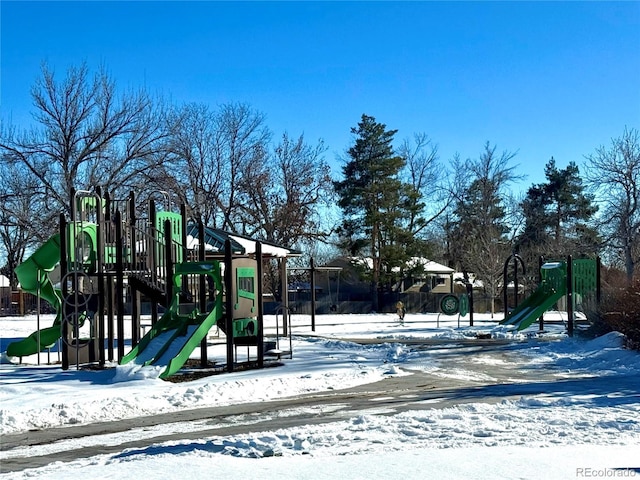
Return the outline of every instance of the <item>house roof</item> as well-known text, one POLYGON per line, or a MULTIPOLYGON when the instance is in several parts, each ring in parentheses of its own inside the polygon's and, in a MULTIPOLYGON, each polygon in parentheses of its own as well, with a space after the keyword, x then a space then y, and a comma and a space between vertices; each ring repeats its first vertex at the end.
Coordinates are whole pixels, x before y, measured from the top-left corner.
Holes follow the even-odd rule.
MULTIPOLYGON (((474 274, 469 274, 469 280, 474 288, 484 288, 484 282, 481 281, 483 280, 476 279, 474 274)), ((453 276, 454 281, 458 282, 459 283, 463 283, 465 282, 464 277, 464 273, 462 272, 456 272, 453 276)))
MULTIPOLYGON (((406 266, 409 268, 415 268, 420 266, 423 268, 423 272, 429 274, 452 274, 456 271, 451 268, 430 260, 423 257, 411 257, 407 262, 406 266)), ((371 257, 362 258, 356 257, 351 257, 351 262, 358 264, 363 264, 371 268, 373 264, 371 257)), ((400 271, 397 266, 393 271, 400 271)))
POLYGON ((413 257, 410 261, 414 261, 417 263, 414 265, 422 264, 425 273, 440 274, 452 274, 456 271, 451 268, 430 260, 422 258, 417 257, 413 257))

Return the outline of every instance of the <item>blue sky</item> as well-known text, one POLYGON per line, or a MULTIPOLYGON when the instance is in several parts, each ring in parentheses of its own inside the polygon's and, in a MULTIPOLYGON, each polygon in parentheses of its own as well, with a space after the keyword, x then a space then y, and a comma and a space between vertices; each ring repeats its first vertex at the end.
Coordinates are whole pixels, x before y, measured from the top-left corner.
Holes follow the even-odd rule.
POLYGON ((519 151, 512 164, 528 177, 521 187, 544 181, 543 167, 552 155, 562 169, 570 160, 582 165, 584 156, 623 133, 624 127, 640 128, 640 2, 330 2, 326 3, 304 2, 39 2, 1 1, 0 116, 22 128, 31 126, 30 90, 44 60, 62 76, 67 67, 86 61, 93 70, 103 63, 121 88, 144 86, 176 103, 197 102, 214 106, 229 102, 244 102, 267 115, 267 123, 277 137, 286 131, 295 136, 303 133, 311 144, 322 137, 328 147, 327 157, 338 176, 341 163, 335 159, 351 145, 351 130, 364 112, 397 131, 397 143, 416 132, 425 132, 438 144, 442 161, 447 162, 457 152, 464 158, 478 156, 487 140, 499 150, 519 151))

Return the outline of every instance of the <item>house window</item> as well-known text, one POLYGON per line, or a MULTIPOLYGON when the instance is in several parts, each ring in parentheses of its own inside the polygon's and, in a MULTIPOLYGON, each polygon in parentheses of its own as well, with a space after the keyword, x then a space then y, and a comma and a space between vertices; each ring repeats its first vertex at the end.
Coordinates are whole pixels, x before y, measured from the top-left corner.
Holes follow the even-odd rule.
POLYGON ((443 277, 441 277, 433 276, 431 280, 431 288, 433 289, 441 285, 445 285, 446 283, 446 279, 443 277))

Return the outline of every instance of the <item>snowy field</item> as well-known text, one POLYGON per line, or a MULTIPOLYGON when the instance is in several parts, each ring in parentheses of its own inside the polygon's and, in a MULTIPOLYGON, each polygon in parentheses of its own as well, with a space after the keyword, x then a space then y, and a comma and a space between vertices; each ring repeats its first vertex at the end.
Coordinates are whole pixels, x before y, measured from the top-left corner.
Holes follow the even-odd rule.
MULTIPOLYGON (((372 315, 318 315, 316 331, 311 333, 309 316, 294 316, 293 359, 284 358, 281 367, 212 376, 184 383, 171 383, 157 379, 157 370, 127 365, 100 371, 62 371, 55 363, 58 353, 27 357, 20 366, 4 356, 0 368, 0 434, 5 435, 63 426, 73 426, 192 409, 280 399, 315 392, 328 392, 422 371, 436 379, 483 384, 498 383, 491 376, 491 368, 505 359, 489 353, 474 357, 475 369, 449 362, 447 354, 461 340, 473 341, 480 332, 510 343, 510 354, 526 365, 559 380, 583 379, 569 390, 530 394, 497 402, 462 402, 442 409, 416 403, 416 409, 397 413, 373 406, 341 421, 242 435, 154 443, 153 438, 169 432, 196 432, 207 428, 206 422, 181 422, 131 430, 122 434, 97 436, 0 451, 0 464, 6 459, 56 453, 92 445, 119 445, 137 438, 149 438, 148 448, 123 448, 119 451, 0 475, 4 479, 210 478, 214 477, 300 479, 441 478, 494 479, 499 478, 548 479, 640 477, 640 354, 623 349, 621 335, 614 333, 592 340, 565 337, 563 322, 547 323, 546 334, 536 335, 537 325, 522 333, 514 333, 477 314, 474 327, 467 327, 468 320, 434 315, 408 315, 403 326, 393 314, 372 315), (417 348, 412 344, 427 339, 443 341, 437 348, 417 348), (355 339, 394 339, 391 343, 357 344, 355 339)), ((0 318, 1 351, 9 341, 27 336, 35 330, 35 317, 0 318)), ((224 362, 224 345, 210 348, 210 360, 224 362)), ((41 327, 51 326, 52 316, 40 318, 41 327)), ((295 414, 295 408, 278 412, 282 417, 295 414)), ((237 424, 252 421, 239 415, 237 424)))

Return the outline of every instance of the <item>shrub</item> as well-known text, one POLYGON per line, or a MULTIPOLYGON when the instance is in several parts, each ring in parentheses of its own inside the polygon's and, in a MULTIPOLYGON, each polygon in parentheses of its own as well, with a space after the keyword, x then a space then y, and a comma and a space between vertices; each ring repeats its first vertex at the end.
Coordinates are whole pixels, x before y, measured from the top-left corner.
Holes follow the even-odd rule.
POLYGON ((640 351, 640 279, 634 282, 630 287, 622 287, 611 285, 606 286, 604 290, 599 312, 594 323, 593 329, 603 329, 604 334, 607 329, 618 331, 622 333, 626 336, 627 346, 640 351))

